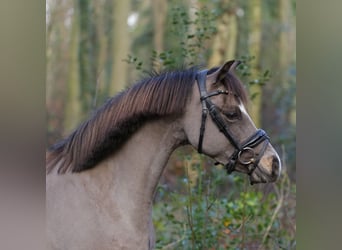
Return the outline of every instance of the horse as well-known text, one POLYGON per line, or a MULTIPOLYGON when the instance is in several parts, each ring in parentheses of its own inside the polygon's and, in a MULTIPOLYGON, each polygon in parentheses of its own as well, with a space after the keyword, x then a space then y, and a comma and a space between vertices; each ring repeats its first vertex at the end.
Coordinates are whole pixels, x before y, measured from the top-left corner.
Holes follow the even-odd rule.
POLYGON ((46 196, 47 244, 48 249, 88 250, 101 249, 153 249, 155 242, 154 230, 151 216, 154 195, 161 175, 172 152, 178 147, 191 144, 198 152, 207 155, 226 168, 229 174, 235 171, 247 174, 251 184, 273 182, 277 180, 281 169, 281 162, 265 131, 257 129, 246 110, 248 99, 247 90, 234 72, 240 61, 231 60, 218 67, 202 70, 196 67, 153 74, 108 100, 84 122, 68 136, 48 149, 46 159, 46 196))

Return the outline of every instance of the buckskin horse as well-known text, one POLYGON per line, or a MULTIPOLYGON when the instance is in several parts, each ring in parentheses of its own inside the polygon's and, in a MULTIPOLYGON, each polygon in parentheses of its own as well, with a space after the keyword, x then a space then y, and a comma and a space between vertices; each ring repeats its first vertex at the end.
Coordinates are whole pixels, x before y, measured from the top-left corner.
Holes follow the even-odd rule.
POLYGON ((278 155, 270 143, 267 135, 262 129, 257 129, 246 111, 247 94, 243 85, 233 72, 239 62, 233 60, 227 62, 220 67, 200 71, 196 68, 155 74, 141 81, 110 99, 86 121, 67 137, 49 148, 47 152, 46 181, 47 243, 49 249, 87 249, 91 250, 122 249, 152 249, 154 245, 154 232, 152 220, 152 203, 158 182, 172 152, 179 146, 190 144, 200 153, 207 155, 226 167, 228 173, 236 171, 248 174, 251 184, 276 181, 280 172, 281 164, 278 155))

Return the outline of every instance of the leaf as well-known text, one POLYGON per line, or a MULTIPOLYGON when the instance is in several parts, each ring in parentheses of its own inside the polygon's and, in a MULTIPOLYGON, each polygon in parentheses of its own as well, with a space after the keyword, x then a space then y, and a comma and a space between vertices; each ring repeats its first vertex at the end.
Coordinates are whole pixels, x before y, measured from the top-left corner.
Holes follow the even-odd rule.
POLYGON ((253 100, 261 93, 257 92, 255 94, 254 92, 251 96, 252 101, 253 100))
POLYGON ((231 223, 231 221, 227 219, 223 221, 223 225, 226 227, 228 227, 231 223))
POLYGON ((265 77, 269 76, 270 71, 268 70, 266 70, 263 75, 265 77))

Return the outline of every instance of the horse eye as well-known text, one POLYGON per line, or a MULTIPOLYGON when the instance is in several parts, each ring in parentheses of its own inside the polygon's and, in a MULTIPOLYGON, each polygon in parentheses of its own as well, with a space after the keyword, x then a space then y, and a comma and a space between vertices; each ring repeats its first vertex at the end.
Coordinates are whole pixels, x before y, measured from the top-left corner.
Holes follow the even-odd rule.
POLYGON ((224 114, 228 119, 230 121, 235 121, 241 119, 241 112, 237 111, 232 111, 230 112, 224 112, 224 114))

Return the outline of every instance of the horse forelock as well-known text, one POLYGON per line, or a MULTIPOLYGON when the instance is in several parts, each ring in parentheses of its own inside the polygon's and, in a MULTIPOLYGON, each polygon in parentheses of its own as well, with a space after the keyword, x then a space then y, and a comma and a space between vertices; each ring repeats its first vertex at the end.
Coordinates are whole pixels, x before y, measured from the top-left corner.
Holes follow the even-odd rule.
POLYGON ((223 83, 229 92, 231 92, 235 94, 241 101, 245 106, 247 106, 248 100, 248 94, 246 89, 238 77, 233 73, 228 73, 226 77, 224 78, 223 83))
POLYGON ((111 98, 93 114, 91 118, 84 122, 66 138, 49 148, 47 155, 47 171, 48 173, 58 165, 58 173, 75 172, 80 172, 94 167, 99 162, 117 151, 129 138, 134 133, 147 121, 171 115, 179 115, 183 114, 188 98, 191 94, 193 84, 195 80, 196 68, 191 69, 155 74, 139 82, 128 89, 111 98))

